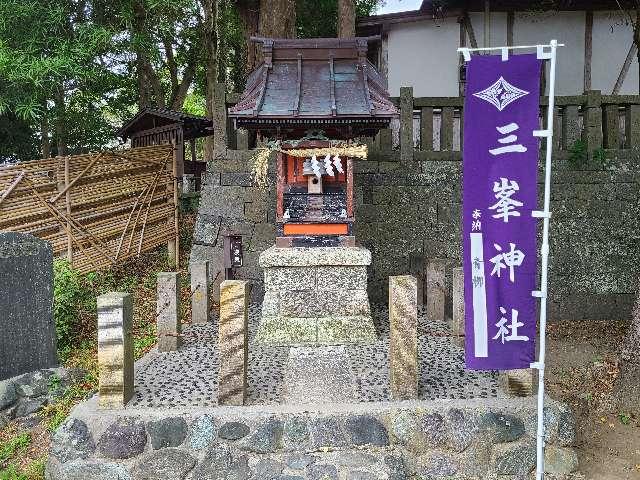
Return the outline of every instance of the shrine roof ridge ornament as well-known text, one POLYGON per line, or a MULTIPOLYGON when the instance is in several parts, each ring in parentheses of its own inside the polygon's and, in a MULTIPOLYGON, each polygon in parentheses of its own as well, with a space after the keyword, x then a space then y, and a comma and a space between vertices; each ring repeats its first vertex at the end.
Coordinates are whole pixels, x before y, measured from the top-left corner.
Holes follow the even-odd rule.
POLYGON ((261 131, 275 131, 282 136, 300 136, 300 131, 316 125, 325 130, 331 137, 348 138, 361 135, 372 135, 382 128, 386 128, 392 119, 399 116, 398 110, 391 101, 383 78, 367 58, 367 43, 375 38, 357 37, 348 39, 328 38, 306 39, 285 39, 251 38, 262 44, 263 62, 249 75, 246 87, 237 104, 229 109, 229 117, 233 119, 236 126, 261 131))

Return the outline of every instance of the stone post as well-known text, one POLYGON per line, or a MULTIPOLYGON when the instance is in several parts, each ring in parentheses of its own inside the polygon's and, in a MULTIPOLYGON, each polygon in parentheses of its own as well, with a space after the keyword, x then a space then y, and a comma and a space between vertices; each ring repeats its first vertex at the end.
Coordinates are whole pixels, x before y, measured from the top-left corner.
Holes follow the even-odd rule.
POLYGON ((501 371, 499 375, 499 384, 502 390, 510 396, 523 397, 532 396, 534 393, 534 369, 515 369, 513 370, 501 371))
POLYGON ((464 291, 464 284, 463 267, 458 267, 453 269, 452 283, 453 297, 452 320, 452 326, 451 331, 453 344, 457 345, 464 348, 465 334, 465 314, 464 291))
POLYGON ((435 259, 427 262, 426 275, 426 310, 427 320, 445 320, 445 260, 435 259))
POLYGON ((415 277, 409 275, 389 277, 389 312, 390 334, 390 387, 392 399, 397 400, 403 400, 417 398, 418 394, 418 367, 417 344, 417 282, 415 277))
POLYGON ((28 234, 13 232, 0 232, 0 381, 5 379, 35 370, 53 367, 58 364, 56 350, 56 330, 52 312, 53 296, 53 256, 51 244, 28 234))
POLYGON ((131 398, 134 392, 134 362, 132 328, 133 303, 131 293, 112 292, 97 297, 98 331, 98 377, 99 381, 98 394, 98 407, 106 409, 124 407, 131 398))
POLYGON ((413 87, 400 87, 400 157, 402 163, 412 163, 414 158, 413 131, 413 87))
POLYGON ((191 271, 191 290, 192 324, 202 324, 207 323, 210 309, 209 298, 209 261, 203 261, 201 262, 195 262, 190 265, 191 271))
POLYGON ((640 146, 640 105, 636 104, 631 104, 627 106, 625 113, 625 147, 628 148, 638 149, 640 146))
POLYGON ((221 283, 220 292, 220 310, 219 331, 218 335, 220 366, 218 394, 218 405, 244 405, 246 398, 248 347, 248 282, 236 280, 226 280, 221 283))
POLYGON ((586 101, 583 107, 583 140, 585 143, 588 154, 591 155, 594 150, 603 147, 602 116, 602 99, 600 90, 591 90, 584 93, 586 96, 586 101))
POLYGON ((157 277, 157 329, 158 343, 157 347, 159 352, 167 352, 176 350, 182 345, 181 332, 180 305, 180 277, 178 273, 172 272, 160 272, 157 277))

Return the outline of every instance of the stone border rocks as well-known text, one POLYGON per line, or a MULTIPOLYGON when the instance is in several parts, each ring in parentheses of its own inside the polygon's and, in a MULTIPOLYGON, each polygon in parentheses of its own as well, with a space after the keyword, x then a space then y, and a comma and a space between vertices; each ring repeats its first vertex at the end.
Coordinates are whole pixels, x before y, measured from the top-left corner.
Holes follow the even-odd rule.
MULTIPOLYGON (((47 480, 98 478, 202 480, 212 478, 300 480, 333 479, 367 480, 436 479, 519 479, 530 474, 535 466, 536 405, 533 399, 442 401, 413 401, 386 403, 289 406, 230 407, 172 410, 132 409, 99 411, 94 398, 76 408, 54 436, 51 455, 47 467, 47 480)), ((549 479, 564 478, 577 469, 577 456, 570 446, 575 439, 575 427, 570 410, 562 404, 548 399, 545 417, 549 479)))

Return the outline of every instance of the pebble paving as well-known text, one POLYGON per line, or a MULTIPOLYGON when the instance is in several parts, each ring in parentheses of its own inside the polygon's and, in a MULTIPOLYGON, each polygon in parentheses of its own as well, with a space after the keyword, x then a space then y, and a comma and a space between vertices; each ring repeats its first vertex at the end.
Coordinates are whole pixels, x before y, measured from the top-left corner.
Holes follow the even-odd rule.
MULTIPOLYGON (((184 345, 177 351, 153 355, 145 365, 136 371, 135 394, 129 405, 133 407, 191 407, 216 405, 219 362, 217 347, 217 319, 214 315, 207 325, 184 326, 184 345)), ((427 321, 424 307, 418 310, 419 330, 418 350, 420 363, 419 398, 432 400, 440 398, 457 399, 498 397, 497 376, 496 372, 472 371, 464 369, 463 350, 450 342, 448 322, 442 321, 427 321)), ((350 368, 355 387, 355 402, 376 402, 389 400, 389 378, 388 361, 389 343, 388 312, 386 306, 372 305, 372 314, 379 336, 375 344, 347 346, 345 350, 350 360, 350 368)), ((284 386, 290 347, 267 347, 255 344, 254 339, 260 319, 260 305, 252 304, 249 310, 249 335, 248 404, 278 404, 283 402, 287 390, 284 386)))

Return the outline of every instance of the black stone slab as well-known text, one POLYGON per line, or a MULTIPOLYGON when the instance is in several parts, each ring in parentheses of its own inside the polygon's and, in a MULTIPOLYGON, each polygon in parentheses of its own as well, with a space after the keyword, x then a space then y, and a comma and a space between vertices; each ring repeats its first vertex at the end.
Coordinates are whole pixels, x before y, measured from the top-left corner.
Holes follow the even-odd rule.
POLYGON ((55 327, 52 313, 53 297, 53 256, 51 244, 27 234, 0 231, 0 381, 30 371, 52 367, 58 364, 56 349, 55 327))

